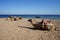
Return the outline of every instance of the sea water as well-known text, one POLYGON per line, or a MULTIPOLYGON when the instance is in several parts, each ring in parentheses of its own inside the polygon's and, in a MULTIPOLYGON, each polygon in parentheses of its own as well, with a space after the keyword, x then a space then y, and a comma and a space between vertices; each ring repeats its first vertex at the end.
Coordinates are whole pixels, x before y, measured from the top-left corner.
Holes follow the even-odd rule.
POLYGON ((41 18, 45 19, 43 18, 48 19, 60 19, 60 15, 0 15, 0 18, 6 18, 12 16, 18 16, 16 17, 20 16, 24 18, 34 18, 39 17, 37 18, 41 18))

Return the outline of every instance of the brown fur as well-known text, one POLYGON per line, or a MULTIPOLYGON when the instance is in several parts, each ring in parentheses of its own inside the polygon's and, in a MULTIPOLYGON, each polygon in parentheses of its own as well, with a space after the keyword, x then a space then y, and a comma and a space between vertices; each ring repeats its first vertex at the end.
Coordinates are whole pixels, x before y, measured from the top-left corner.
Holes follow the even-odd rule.
MULTIPOLYGON (((42 20, 42 21, 38 23, 34 23, 35 21, 31 19, 27 20, 34 26, 34 28, 38 29, 42 29, 49 30, 47 25, 45 25, 47 24, 43 25, 44 20, 42 20)), ((55 28, 54 24, 52 25, 50 26, 52 26, 50 30, 54 30, 55 28)))
POLYGON ((42 29, 42 25, 43 21, 38 23, 35 23, 35 20, 30 19, 27 21, 31 22, 31 23, 34 27, 34 28, 38 29, 42 29))

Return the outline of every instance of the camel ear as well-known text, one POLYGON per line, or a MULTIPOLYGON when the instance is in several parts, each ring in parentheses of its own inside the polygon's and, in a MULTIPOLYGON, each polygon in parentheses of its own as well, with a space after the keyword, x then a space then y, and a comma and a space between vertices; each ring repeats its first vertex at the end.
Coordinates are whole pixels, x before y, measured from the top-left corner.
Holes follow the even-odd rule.
POLYGON ((44 22, 44 18, 41 22, 43 23, 44 22))

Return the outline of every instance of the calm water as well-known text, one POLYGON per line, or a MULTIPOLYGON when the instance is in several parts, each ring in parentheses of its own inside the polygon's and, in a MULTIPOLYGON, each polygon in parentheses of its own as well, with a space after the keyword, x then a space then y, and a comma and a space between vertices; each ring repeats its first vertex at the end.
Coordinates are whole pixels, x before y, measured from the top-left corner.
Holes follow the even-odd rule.
POLYGON ((6 18, 10 16, 20 16, 24 18, 33 18, 38 17, 48 19, 60 19, 60 15, 0 15, 0 18, 6 18))

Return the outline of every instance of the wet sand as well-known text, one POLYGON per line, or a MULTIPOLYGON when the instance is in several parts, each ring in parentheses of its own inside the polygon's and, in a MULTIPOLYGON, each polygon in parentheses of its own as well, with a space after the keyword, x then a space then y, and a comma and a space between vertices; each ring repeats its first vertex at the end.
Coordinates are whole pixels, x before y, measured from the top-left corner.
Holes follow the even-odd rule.
MULTIPOLYGON (((58 30, 56 31, 49 31, 37 30, 38 29, 35 30, 30 22, 26 21, 28 20, 23 18, 22 20, 17 21, 13 21, 7 20, 4 18, 0 18, 0 40, 60 40, 60 20, 59 19, 55 19, 51 21, 54 23, 58 30)), ((39 18, 39 20, 40 20, 40 19, 39 18)), ((37 21, 38 21, 38 20, 37 19, 37 21)))

